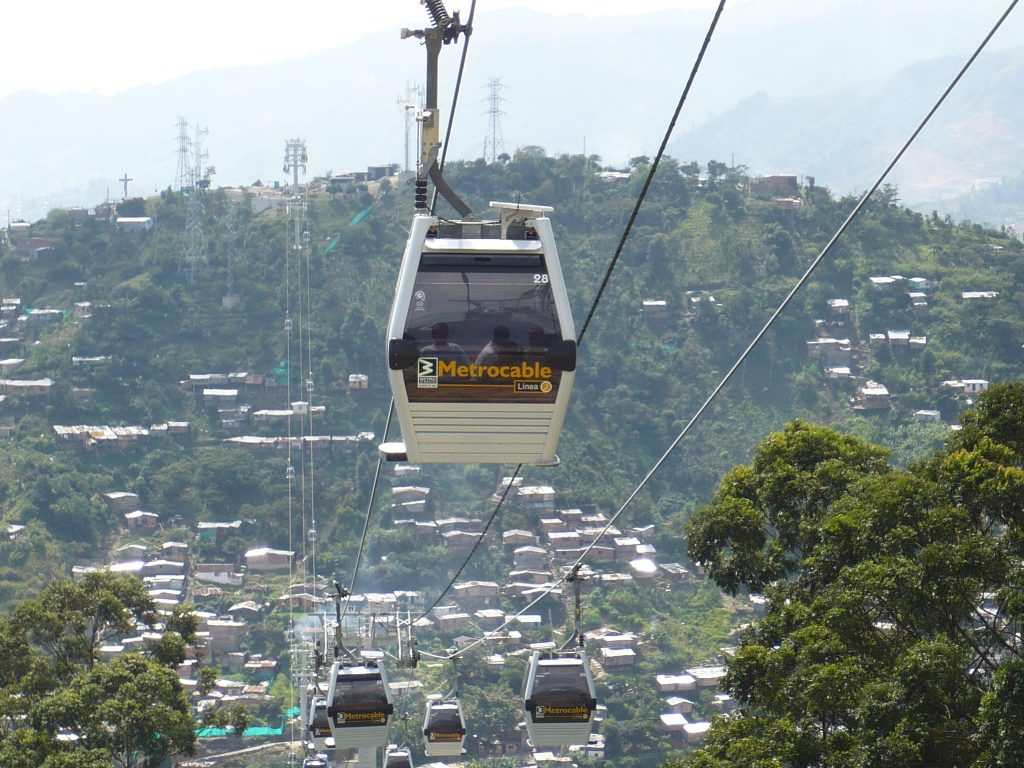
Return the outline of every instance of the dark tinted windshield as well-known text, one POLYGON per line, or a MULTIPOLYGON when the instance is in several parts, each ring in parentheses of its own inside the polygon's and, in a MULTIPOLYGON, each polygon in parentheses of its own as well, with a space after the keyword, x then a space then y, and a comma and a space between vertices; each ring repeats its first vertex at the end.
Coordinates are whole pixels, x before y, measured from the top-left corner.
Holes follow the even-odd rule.
POLYGON ((407 370, 406 381, 410 401, 449 400, 480 400, 500 402, 554 402, 561 373, 543 359, 550 346, 562 338, 549 277, 541 257, 505 259, 425 254, 416 279, 403 336, 420 347, 419 366, 407 370))
POLYGON ((453 705, 437 705, 431 706, 428 719, 427 728, 428 732, 443 732, 447 733, 464 732, 463 724, 457 706, 453 705))
POLYGON ((582 664, 564 665, 545 665, 542 660, 538 665, 532 696, 537 703, 566 702, 587 702, 591 697, 588 684, 582 664))
POLYGON ((388 703, 383 682, 380 678, 356 679, 348 679, 340 678, 336 684, 335 699, 335 706, 340 707, 348 711, 365 711, 383 708, 388 703))

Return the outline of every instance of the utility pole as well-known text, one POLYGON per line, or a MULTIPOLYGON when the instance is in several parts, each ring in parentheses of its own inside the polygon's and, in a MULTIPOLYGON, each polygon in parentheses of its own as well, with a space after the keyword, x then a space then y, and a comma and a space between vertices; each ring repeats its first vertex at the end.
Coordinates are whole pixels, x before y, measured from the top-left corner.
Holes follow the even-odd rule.
POLYGON ((504 153, 504 145, 500 118, 504 113, 501 109, 502 98, 501 93, 503 86, 500 78, 491 78, 488 83, 489 94, 488 98, 489 106, 488 113, 489 117, 487 130, 484 140, 484 160, 494 162, 499 154, 504 153))

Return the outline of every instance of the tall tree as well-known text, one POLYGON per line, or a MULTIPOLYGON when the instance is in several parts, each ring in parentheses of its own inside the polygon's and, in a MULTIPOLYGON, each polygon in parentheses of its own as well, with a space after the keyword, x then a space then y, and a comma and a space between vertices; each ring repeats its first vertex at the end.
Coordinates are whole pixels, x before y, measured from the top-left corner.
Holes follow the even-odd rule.
POLYGON ((185 638, 194 639, 196 619, 186 612, 177 612, 169 618, 164 640, 156 646, 152 657, 136 652, 126 653, 107 664, 98 659, 97 646, 111 636, 133 634, 140 625, 152 625, 156 618, 151 600, 138 579, 109 573, 90 574, 78 584, 65 580, 52 582, 38 598, 20 603, 9 617, 0 618, 0 720, 26 726, 0 730, 0 766, 38 765, 52 768, 108 766, 155 768, 172 755, 193 751, 195 723, 187 697, 173 668, 182 654, 185 638))
POLYGON ((689 553, 725 591, 764 590, 769 600, 766 615, 747 632, 729 668, 727 688, 741 704, 738 716, 716 722, 703 749, 676 765, 705 768, 756 766, 895 766, 992 768, 1017 764, 1021 674, 1019 628, 1022 617, 1024 514, 1024 384, 1012 383, 993 387, 963 419, 966 428, 931 459, 902 472, 887 467, 881 449, 831 430, 795 422, 763 442, 750 466, 736 468, 724 478, 712 502, 696 513, 687 528, 689 553))

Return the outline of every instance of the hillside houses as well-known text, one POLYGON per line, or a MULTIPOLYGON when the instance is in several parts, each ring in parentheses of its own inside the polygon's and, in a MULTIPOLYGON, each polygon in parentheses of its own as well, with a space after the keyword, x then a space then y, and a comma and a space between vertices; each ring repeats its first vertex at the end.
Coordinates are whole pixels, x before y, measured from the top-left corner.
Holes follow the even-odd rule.
POLYGON ((40 379, 14 379, 0 378, 0 394, 27 397, 45 397, 49 395, 54 383, 53 379, 45 377, 40 379))
POLYGON ((244 556, 246 566, 249 571, 272 571, 289 570, 294 553, 286 550, 280 550, 268 547, 259 547, 246 552, 244 556))
POLYGON ((856 410, 868 411, 877 410, 884 410, 890 408, 889 391, 884 385, 874 381, 868 380, 858 387, 854 408, 856 410))
POLYGON ((85 449, 106 449, 123 451, 145 445, 151 437, 170 433, 166 425, 155 425, 152 429, 137 425, 121 426, 93 425, 55 425, 51 426, 57 443, 61 447, 85 449))

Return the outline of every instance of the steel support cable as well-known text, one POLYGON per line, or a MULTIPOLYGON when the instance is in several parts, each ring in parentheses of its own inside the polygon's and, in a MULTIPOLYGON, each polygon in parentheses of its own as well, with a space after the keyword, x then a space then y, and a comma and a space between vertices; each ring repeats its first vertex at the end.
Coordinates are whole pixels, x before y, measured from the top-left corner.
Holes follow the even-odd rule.
MULTIPOLYGON (((310 538, 312 595, 317 597, 317 529, 315 499, 314 421, 313 410, 313 352, 311 334, 312 319, 313 315, 311 297, 311 261, 310 257, 311 245, 305 238, 306 233, 304 220, 303 244, 306 284, 305 306, 306 310, 306 360, 307 364, 306 397, 308 408, 309 444, 310 510, 310 530, 308 534, 310 538)), ((303 215, 308 204, 308 184, 304 196, 303 215)))
MULTIPOLYGON (((476 0, 472 0, 461 60, 453 96, 452 105, 439 165, 442 170, 445 160, 464 70, 473 18, 475 11, 476 0)), ((349 597, 353 592, 360 565, 383 460, 380 456, 376 468, 365 520, 349 590, 349 597)), ((383 439, 386 440, 394 408, 393 398, 390 403, 383 439)), ((487 524, 484 533, 489 528, 500 506, 500 501, 487 524)), ((346 600, 344 610, 341 615, 342 620, 347 614, 350 600, 346 600)), ((431 208, 436 207, 437 191, 435 187, 431 208)), ((468 563, 468 558, 458 571, 459 575, 468 563)), ((437 600, 441 600, 451 586, 451 584, 437 600)), ((479 543, 479 539, 473 550, 474 553, 479 543)), ((435 602, 428 611, 438 604, 435 602)), ((341 633, 340 623, 337 632, 341 633)))
MULTIPOLYGON (((291 461, 291 451, 292 417, 290 413, 287 418, 287 437, 286 472, 288 523, 288 551, 294 553, 293 540, 293 471, 291 461)), ((294 664, 295 638, 294 615, 294 605, 295 559, 293 555, 289 559, 288 609, 290 637, 289 642, 290 664, 294 664)), ((291 341, 290 300, 290 279, 289 275, 290 263, 286 237, 285 241, 286 261, 286 289, 285 340, 287 365, 290 369, 291 341)), ((289 705, 295 703, 294 677, 289 673, 289 705)), ((290 370, 287 384, 287 395, 290 408, 290 370)), ((294 743, 294 725, 291 732, 294 743)))
MULTIPOLYGON (((371 518, 379 479, 383 462, 383 456, 379 456, 372 484, 371 491, 352 575, 348 592, 348 598, 353 593, 361 562, 371 518)), ((335 651, 337 651, 342 633, 342 622, 347 614, 350 600, 346 599, 336 632, 335 645, 335 651)), ((394 400, 391 399, 382 439, 386 441, 394 410, 394 400)))
MULTIPOLYGON (((711 23, 704 41, 690 74, 657 154, 651 166, 644 186, 639 195, 630 218, 620 240, 617 248, 577 339, 577 347, 582 343, 583 336, 601 298, 633 225, 660 162, 681 110, 690 90, 725 5, 725 0, 721 0, 711 23)), ((508 487, 494 510, 483 532, 467 558, 445 590, 421 615, 417 620, 427 615, 444 597, 464 570, 496 516, 508 492, 508 487)), ((472 20, 473 9, 471 6, 470 17, 470 25, 472 20)), ((521 463, 513 476, 517 475, 521 468, 521 463)), ((461 81, 462 70, 460 66, 459 79, 461 81)), ((452 121, 450 118, 448 127, 450 131, 452 121)), ((447 148, 447 135, 443 150, 447 148)), ((455 104, 453 100, 453 117, 455 104)), ((465 60, 465 47, 463 52, 465 60)))
MULTIPOLYGON (((443 172, 457 105, 468 51, 468 46, 472 31, 472 27, 475 11, 476 0, 472 0, 469 15, 465 27, 465 38, 455 85, 450 112, 445 134, 445 138, 441 148, 441 154, 438 164, 439 169, 443 172)), ((438 190, 435 185, 430 208, 432 214, 437 205, 438 190)))
POLYGON ((810 264, 779 306, 667 449, 611 518, 606 525, 563 576, 522 609, 494 630, 453 653, 451 657, 459 656, 483 642, 492 634, 502 630, 528 611, 567 580, 567 576, 580 567, 585 559, 647 483, 666 461, 668 457, 697 422, 776 321, 868 202, 871 197, 912 144, 986 46, 989 41, 1015 7, 1020 0, 1011 0, 1010 4, 882 172, 870 188, 864 193, 850 213, 822 250, 810 264))
POLYGON ((472 559, 495 519, 523 466, 520 462, 511 476, 482 531, 462 564, 441 593, 413 622, 413 625, 428 615, 441 601, 453 587, 472 559))
POLYGON ((669 140, 673 132, 679 116, 702 62, 727 0, 720 0, 714 16, 671 119, 656 155, 649 168, 647 176, 594 300, 577 338, 577 346, 581 343, 618 261, 664 154, 669 140))
MULTIPOLYGON (((290 252, 295 252, 298 273, 297 306, 298 371, 301 377, 305 358, 303 336, 303 330, 306 320, 303 308, 301 243, 300 229, 305 215, 305 201, 298 202, 300 198, 293 198, 288 208, 291 238, 290 252)), ((300 487, 302 567, 302 581, 306 581, 309 565, 306 511, 306 460, 304 440, 305 421, 299 413, 299 419, 300 487)), ((288 410, 293 410, 291 391, 289 391, 288 410)), ((289 357, 289 376, 292 371, 291 361, 289 357)), ((289 256, 289 271, 291 261, 289 256)))

